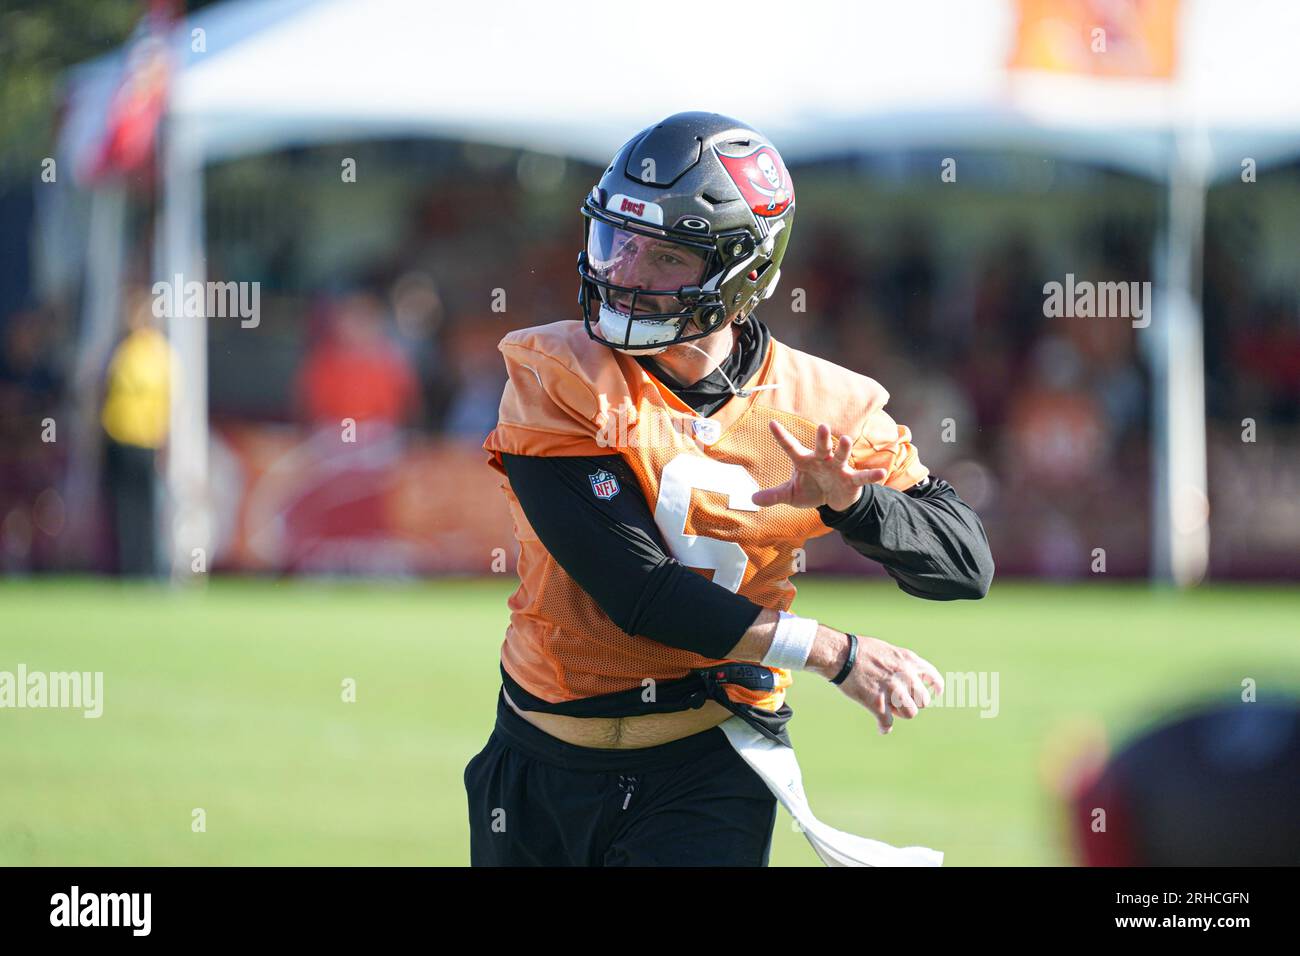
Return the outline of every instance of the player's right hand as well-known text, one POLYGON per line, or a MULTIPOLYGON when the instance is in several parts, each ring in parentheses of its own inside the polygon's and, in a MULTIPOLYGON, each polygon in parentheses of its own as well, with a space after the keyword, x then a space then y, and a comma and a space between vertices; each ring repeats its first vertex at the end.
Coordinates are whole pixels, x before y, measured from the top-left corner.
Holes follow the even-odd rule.
POLYGON ((944 692, 943 677, 933 664, 911 651, 875 638, 860 637, 856 662, 850 674, 838 688, 848 696, 863 706, 876 717, 881 735, 891 733, 895 716, 911 720, 932 701, 931 693, 941 697, 944 692))

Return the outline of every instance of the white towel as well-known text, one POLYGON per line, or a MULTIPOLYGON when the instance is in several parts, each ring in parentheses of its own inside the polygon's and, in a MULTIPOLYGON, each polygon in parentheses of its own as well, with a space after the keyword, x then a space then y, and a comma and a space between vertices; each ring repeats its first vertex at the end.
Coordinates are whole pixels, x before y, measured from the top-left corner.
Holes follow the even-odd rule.
POLYGON ((801 771, 793 749, 768 739, 738 715, 720 725, 734 749, 759 776, 801 827, 814 850, 828 867, 867 866, 941 866, 943 859, 943 852, 916 846, 901 848, 834 829, 818 820, 811 809, 803 787, 801 771))

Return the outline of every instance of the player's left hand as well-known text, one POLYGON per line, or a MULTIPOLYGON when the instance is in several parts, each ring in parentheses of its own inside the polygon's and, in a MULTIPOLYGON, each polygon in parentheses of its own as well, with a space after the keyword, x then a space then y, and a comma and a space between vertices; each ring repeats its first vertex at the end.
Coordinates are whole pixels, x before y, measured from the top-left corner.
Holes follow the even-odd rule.
POLYGON ((771 432, 793 463, 792 477, 782 484, 755 492, 752 497, 753 503, 762 506, 785 504, 802 508, 814 508, 825 504, 837 511, 845 511, 859 500, 864 485, 885 480, 888 473, 883 468, 856 469, 848 462, 853 442, 845 435, 832 445, 830 428, 824 424, 818 426, 814 449, 808 449, 774 419, 770 424, 771 432))

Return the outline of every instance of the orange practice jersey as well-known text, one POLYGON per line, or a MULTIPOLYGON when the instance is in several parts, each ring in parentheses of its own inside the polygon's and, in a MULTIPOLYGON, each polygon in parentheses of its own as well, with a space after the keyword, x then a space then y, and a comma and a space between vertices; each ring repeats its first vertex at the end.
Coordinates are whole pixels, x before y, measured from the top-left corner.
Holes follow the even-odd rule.
MULTIPOLYGON (((760 508, 751 502, 752 492, 784 482, 791 476, 791 463, 768 429, 775 418, 807 447, 813 447, 817 425, 827 423, 834 438, 852 435, 854 467, 887 469, 886 486, 903 491, 927 476, 908 432, 883 410, 889 395, 876 381, 772 340, 759 372, 741 388, 772 384, 778 386, 732 397, 711 417, 698 415, 630 357, 592 341, 579 320, 514 331, 499 343, 510 375, 500 404, 499 423, 484 442, 494 467, 504 475, 500 453, 533 456, 622 456, 632 468, 670 554, 684 565, 767 608, 788 610, 797 591, 791 581, 795 552, 809 539, 829 532, 816 510, 780 505, 760 508)), ((532 530, 508 482, 503 481, 520 547, 518 566, 520 585, 509 601, 511 618, 502 649, 502 664, 509 676, 534 696, 555 703, 618 692, 682 678, 717 661, 620 630, 550 556, 532 530)), ((731 699, 773 711, 781 706, 791 675, 779 669, 774 693, 726 687, 731 699)))

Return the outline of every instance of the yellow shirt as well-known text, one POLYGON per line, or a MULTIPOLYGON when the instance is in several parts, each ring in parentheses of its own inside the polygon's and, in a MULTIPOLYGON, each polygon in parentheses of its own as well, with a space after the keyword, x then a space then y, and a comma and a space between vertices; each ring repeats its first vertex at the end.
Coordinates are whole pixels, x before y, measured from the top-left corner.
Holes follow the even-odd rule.
POLYGON ((102 425, 110 437, 119 443, 156 449, 165 441, 168 431, 170 412, 171 350, 165 337, 156 329, 140 329, 133 332, 117 347, 108 370, 106 396, 101 416, 102 425))

